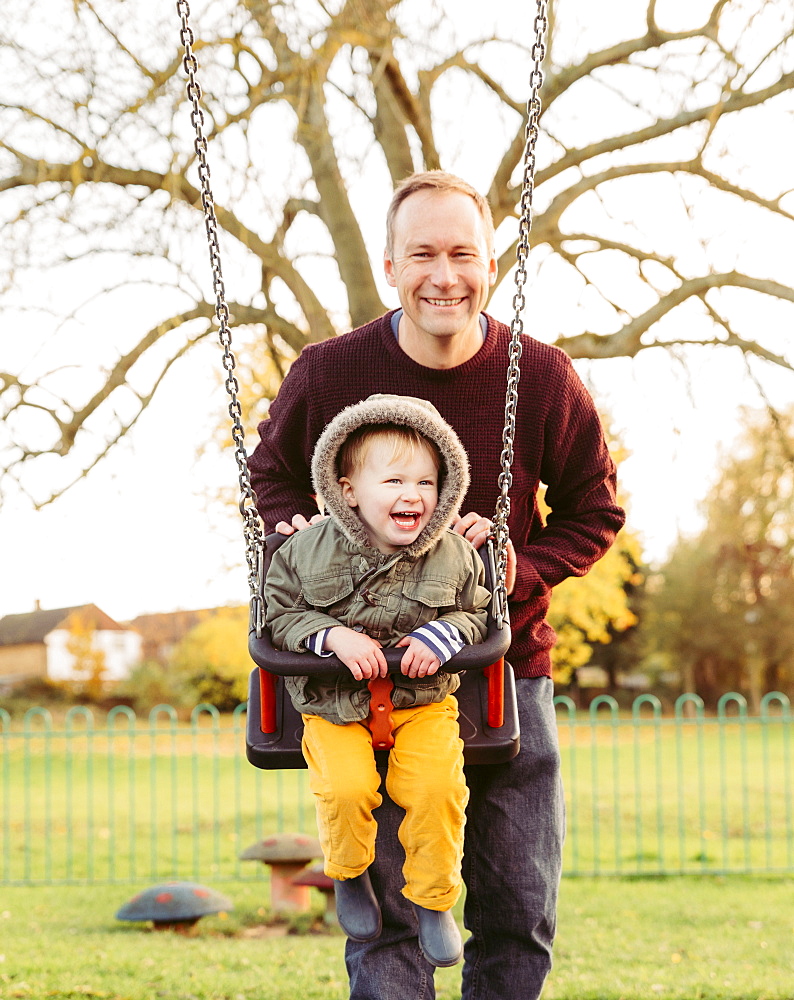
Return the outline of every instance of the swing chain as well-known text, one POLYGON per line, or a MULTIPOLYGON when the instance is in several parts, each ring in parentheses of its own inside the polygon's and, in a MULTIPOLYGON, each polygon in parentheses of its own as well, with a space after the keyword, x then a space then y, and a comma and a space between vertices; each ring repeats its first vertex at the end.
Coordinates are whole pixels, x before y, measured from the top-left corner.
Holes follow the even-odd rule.
MULTIPOLYGON (((181 39, 184 49, 183 66, 188 79, 186 93, 192 106, 191 119, 196 135, 194 146, 199 165, 198 170, 201 187, 201 198, 209 247, 220 342, 223 349, 223 365, 227 375, 225 387, 230 399, 229 408, 241 496, 238 508, 243 516, 251 610, 251 624, 260 636, 263 623, 261 588, 263 534, 247 464, 238 381, 233 373, 236 363, 231 348, 231 334, 221 264, 217 222, 206 155, 208 143, 203 131, 204 117, 200 107, 201 89, 196 77, 198 63, 192 48, 195 37, 189 25, 189 0, 176 0, 176 8, 181 20, 181 39)), ((500 489, 493 525, 497 553, 496 582, 494 598, 496 624, 500 629, 507 619, 507 597, 506 582, 508 527, 518 392, 523 326, 522 314, 526 301, 524 293, 534 190, 535 152, 542 106, 540 96, 543 79, 542 64, 546 50, 544 40, 548 25, 546 0, 536 0, 535 41, 532 50, 533 65, 528 102, 516 272, 506 394, 501 471, 498 481, 500 489)))
POLYGON ((256 507, 256 498, 251 485, 244 440, 244 432, 238 382, 234 374, 236 363, 231 347, 231 332, 222 271, 217 221, 210 181, 210 171, 206 156, 208 145, 204 130, 204 116, 200 106, 202 92, 197 79, 198 63, 193 50, 194 35, 189 25, 190 6, 187 0, 177 0, 176 8, 181 20, 181 41, 184 48, 183 66, 187 77, 186 94, 192 106, 191 119, 196 135, 194 147, 197 158, 206 233, 208 241, 216 304, 215 311, 219 326, 218 336, 223 352, 222 364, 226 373, 225 388, 230 400, 228 409, 232 422, 232 438, 234 442, 240 492, 239 510, 242 516, 250 598, 250 623, 260 636, 263 623, 263 608, 261 594, 261 584, 264 538, 256 507))
POLYGON ((517 245, 517 265, 515 273, 514 315, 512 320, 505 408, 505 420, 501 458, 502 469, 498 480, 500 495, 497 501, 493 525, 497 559, 494 598, 496 625, 501 628, 507 617, 507 593, 506 584, 508 529, 507 523, 510 512, 511 469, 514 456, 514 444, 522 346, 520 338, 523 331, 522 313, 526 304, 524 289, 527 278, 526 264, 530 249, 529 239, 532 223, 532 208, 536 159, 535 153, 542 107, 540 93, 543 82, 542 64, 546 51, 544 40, 548 26, 547 0, 536 0, 535 39, 531 54, 533 63, 530 79, 530 93, 527 104, 527 120, 525 130, 524 167, 520 205, 519 239, 517 245))

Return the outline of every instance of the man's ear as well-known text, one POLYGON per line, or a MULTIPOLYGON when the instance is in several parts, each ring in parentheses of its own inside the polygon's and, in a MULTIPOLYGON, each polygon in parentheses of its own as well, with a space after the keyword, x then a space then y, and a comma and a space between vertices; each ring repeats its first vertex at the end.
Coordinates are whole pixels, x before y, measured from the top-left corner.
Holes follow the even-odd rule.
POLYGON ((395 287, 397 285, 393 262, 389 254, 388 248, 384 252, 384 272, 388 283, 391 287, 395 287))
POLYGON ((353 485, 347 477, 341 477, 338 481, 341 487, 342 495, 344 499, 351 508, 355 508, 357 505, 353 485))

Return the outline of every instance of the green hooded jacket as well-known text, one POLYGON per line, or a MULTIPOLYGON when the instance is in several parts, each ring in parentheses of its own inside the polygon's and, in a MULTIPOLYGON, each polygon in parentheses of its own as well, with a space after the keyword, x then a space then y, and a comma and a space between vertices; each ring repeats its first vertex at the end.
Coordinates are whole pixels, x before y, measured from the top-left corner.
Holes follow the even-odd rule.
MULTIPOLYGON (((326 428, 315 449, 312 464, 313 483, 330 517, 289 537, 274 554, 266 581, 266 621, 276 648, 306 653, 305 639, 324 628, 342 625, 361 630, 388 648, 425 623, 442 618, 457 628, 467 643, 479 643, 486 635, 490 593, 482 586, 484 574, 480 556, 464 538, 449 530, 468 487, 468 461, 458 437, 430 403, 410 397, 373 396, 342 411, 326 428), (442 461, 438 504, 429 522, 414 542, 394 554, 384 554, 371 546, 362 522, 343 499, 336 466, 336 455, 347 436, 360 425, 390 423, 411 426, 438 445, 442 461)), ((365 719, 369 709, 368 681, 358 681, 346 671, 284 678, 296 709, 340 725, 365 719)), ((434 676, 413 679, 395 673, 392 700, 396 709, 438 702, 459 687, 459 676, 440 669, 434 676)))

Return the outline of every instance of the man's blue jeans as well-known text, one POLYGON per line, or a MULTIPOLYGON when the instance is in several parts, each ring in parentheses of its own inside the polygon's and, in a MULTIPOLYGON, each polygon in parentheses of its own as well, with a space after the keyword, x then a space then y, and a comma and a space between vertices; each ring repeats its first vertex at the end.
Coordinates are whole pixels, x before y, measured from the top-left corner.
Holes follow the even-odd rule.
MULTIPOLYGON (((465 770, 470 790, 462 871, 467 888, 463 922, 471 935, 465 945, 462 1000, 536 1000, 551 966, 551 951, 556 925, 556 906, 564 831, 564 813, 552 681, 548 678, 517 679, 521 745, 519 755, 505 764, 472 766, 465 770)), ((396 834, 403 812, 386 796, 376 815, 379 826, 375 861, 369 872, 383 911, 382 937, 367 943, 347 942, 346 953, 352 1000, 432 1000, 435 996, 432 968, 419 952, 415 918, 407 900, 401 895, 403 853, 396 834)))

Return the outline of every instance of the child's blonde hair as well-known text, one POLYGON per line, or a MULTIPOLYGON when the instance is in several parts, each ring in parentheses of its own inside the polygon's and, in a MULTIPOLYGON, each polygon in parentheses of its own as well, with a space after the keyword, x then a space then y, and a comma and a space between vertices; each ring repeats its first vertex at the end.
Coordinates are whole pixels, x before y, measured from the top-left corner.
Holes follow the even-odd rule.
POLYGON ((415 452, 417 448, 425 447, 431 454, 436 470, 440 475, 444 469, 441 454, 436 444, 413 428, 408 426, 388 423, 359 426, 345 440, 340 447, 336 458, 337 476, 347 478, 364 466, 369 449, 376 440, 391 448, 388 461, 398 460, 415 452))

